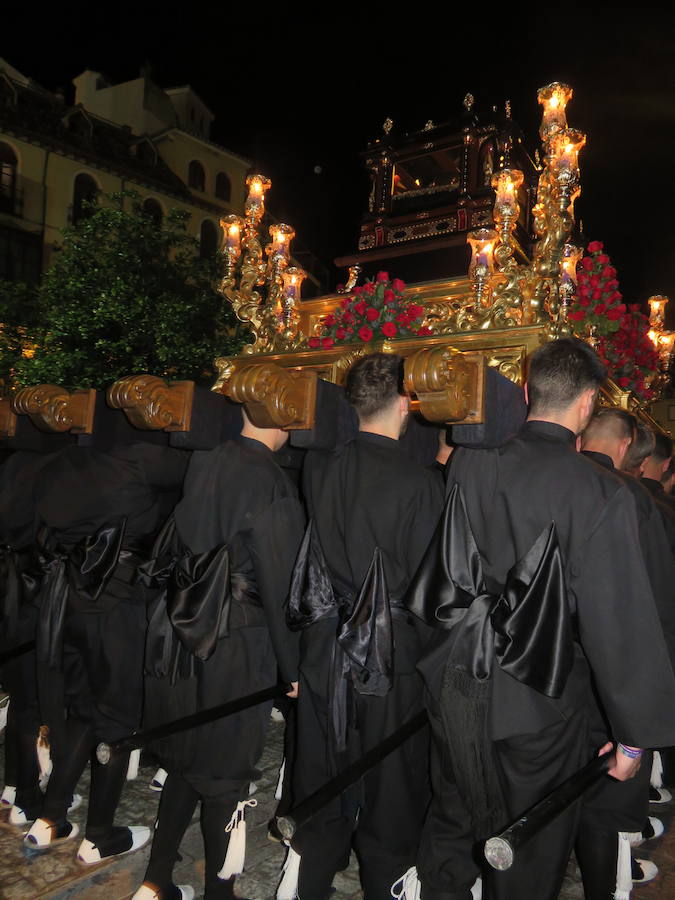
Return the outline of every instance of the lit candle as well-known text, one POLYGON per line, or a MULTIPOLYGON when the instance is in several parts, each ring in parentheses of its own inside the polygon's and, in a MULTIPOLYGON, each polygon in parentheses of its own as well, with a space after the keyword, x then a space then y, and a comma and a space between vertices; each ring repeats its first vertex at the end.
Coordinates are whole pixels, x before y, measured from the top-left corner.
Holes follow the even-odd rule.
POLYGON ((493 254, 494 248, 497 238, 497 233, 494 229, 482 228, 467 233, 467 241, 471 246, 472 257, 469 269, 469 273, 470 277, 485 276, 491 274, 493 267, 493 254))
POLYGON ((665 332, 660 335, 659 340, 659 355, 663 366, 666 371, 670 367, 675 341, 675 332, 665 332))
POLYGON ((282 276, 283 282, 283 292, 285 301, 292 305, 300 299, 300 292, 302 283, 306 276, 305 271, 298 267, 289 267, 284 272, 282 276))
POLYGON ((586 136, 581 132, 571 129, 567 129, 557 133, 551 140, 551 154, 553 158, 553 164, 559 174, 567 175, 570 179, 575 179, 578 174, 578 155, 585 144, 586 136))
POLYGON ((664 323, 665 309, 666 306, 669 301, 668 297, 664 295, 653 295, 648 301, 650 308, 650 325, 656 329, 662 328, 664 323))
POLYGON ((245 210, 246 216, 258 221, 261 219, 264 213, 264 201, 265 193, 271 186, 271 180, 261 175, 249 175, 246 180, 246 184, 249 189, 249 194, 246 203, 245 210))
POLYGON ((499 218, 514 218, 518 215, 519 207, 517 197, 518 191, 524 180, 523 172, 516 169, 503 169, 493 174, 491 184, 496 193, 495 212, 499 218))
POLYGON ((566 106, 573 94, 572 87, 558 82, 554 82, 538 90, 538 101, 543 107, 542 123, 540 129, 540 134, 542 141, 547 142, 554 134, 567 129, 566 106))
POLYGON ((225 234, 224 251, 232 261, 238 259, 241 253, 241 231, 243 226, 243 222, 241 218, 235 215, 229 215, 221 220, 221 226, 225 234))
POLYGON ((283 224, 276 224, 269 227, 269 233, 272 240, 268 251, 273 261, 288 261, 290 253, 290 243, 295 235, 294 229, 290 226, 283 224))

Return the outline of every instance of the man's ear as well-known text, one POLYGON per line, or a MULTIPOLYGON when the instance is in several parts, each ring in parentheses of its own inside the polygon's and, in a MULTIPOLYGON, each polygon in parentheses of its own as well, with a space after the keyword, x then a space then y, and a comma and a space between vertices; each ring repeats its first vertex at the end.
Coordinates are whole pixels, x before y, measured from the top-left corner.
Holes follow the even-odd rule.
POLYGON ((528 407, 529 405, 529 397, 528 384, 526 381, 523 386, 525 402, 528 407))
POLYGON ((402 416, 406 416, 408 414, 410 405, 410 398, 407 394, 399 396, 399 409, 402 416))

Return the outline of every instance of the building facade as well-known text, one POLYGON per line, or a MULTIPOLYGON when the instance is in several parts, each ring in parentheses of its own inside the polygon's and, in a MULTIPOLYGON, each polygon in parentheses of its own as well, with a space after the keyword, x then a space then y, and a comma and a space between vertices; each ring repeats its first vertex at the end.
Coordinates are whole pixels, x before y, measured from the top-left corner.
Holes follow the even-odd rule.
POLYGON ((209 136, 213 115, 189 86, 163 91, 146 75, 116 86, 89 69, 75 78, 75 104, 69 107, 60 95, 48 92, 0 58, 0 278, 33 282, 49 264, 54 246, 59 243, 62 229, 87 214, 86 202, 97 194, 132 189, 142 196, 145 210, 159 222, 172 207, 190 212, 188 231, 199 239, 202 254, 214 253, 221 242, 220 216, 242 212, 245 198, 245 181, 251 162, 210 141, 209 136))

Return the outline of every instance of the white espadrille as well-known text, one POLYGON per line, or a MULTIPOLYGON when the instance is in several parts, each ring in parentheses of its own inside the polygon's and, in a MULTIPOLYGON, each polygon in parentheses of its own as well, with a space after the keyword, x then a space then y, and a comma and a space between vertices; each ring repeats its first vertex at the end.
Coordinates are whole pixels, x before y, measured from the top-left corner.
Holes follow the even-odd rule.
POLYGON ((16 797, 16 787, 14 786, 6 785, 3 789, 2 793, 0 796, 0 808, 9 808, 14 805, 16 797))
POLYGON ((633 884, 645 884, 653 880, 658 874, 658 868, 651 860, 634 858, 632 869, 632 878, 633 884))
MULTIPOLYGON (((159 900, 159 893, 147 885, 143 884, 135 893, 130 900, 159 900)), ((193 900, 195 894, 195 890, 191 885, 176 885, 181 895, 181 900, 193 900)))
POLYGON ((121 856, 139 849, 147 843, 151 836, 151 829, 145 826, 126 826, 131 835, 131 846, 126 850, 120 852, 107 854, 102 854, 96 845, 91 841, 85 838, 81 843, 77 853, 77 859, 79 863, 86 866, 93 865, 101 862, 102 860, 121 856))
POLYGON ((661 820, 652 816, 648 816, 648 821, 642 832, 628 833, 631 847, 636 847, 649 840, 653 840, 663 835, 665 828, 661 820))
POLYGON ((149 789, 153 791, 160 792, 162 791, 168 774, 166 770, 162 768, 159 768, 153 777, 149 785, 149 789))
POLYGON ((38 818, 33 824, 23 841, 24 845, 31 849, 41 851, 50 849, 76 837, 79 833, 79 829, 77 825, 73 823, 66 823, 63 829, 57 829, 54 824, 43 818, 38 818))

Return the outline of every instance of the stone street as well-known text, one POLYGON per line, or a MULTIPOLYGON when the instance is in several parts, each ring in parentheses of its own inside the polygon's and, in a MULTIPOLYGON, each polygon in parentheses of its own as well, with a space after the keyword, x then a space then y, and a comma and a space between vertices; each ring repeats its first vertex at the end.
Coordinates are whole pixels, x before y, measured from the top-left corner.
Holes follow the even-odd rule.
MULTIPOLYGON (((79 839, 45 854, 38 854, 23 848, 20 830, 7 824, 7 812, 2 812, 0 822, 0 899, 10 900, 127 900, 141 883, 149 851, 149 845, 135 853, 89 868, 82 867, 74 858, 79 839)), ((267 838, 267 823, 275 808, 274 794, 282 751, 284 724, 271 722, 256 795, 257 807, 247 812, 248 838, 246 873, 237 881, 237 893, 255 900, 270 900, 274 897, 285 849, 267 838)), ((116 820, 118 824, 143 824, 153 826, 160 794, 147 788, 156 768, 141 761, 138 779, 126 784, 116 820)), ((675 834, 668 832, 663 838, 645 845, 640 852, 657 863, 661 872, 654 882, 634 891, 634 900, 675 900, 675 834)), ((193 884, 197 890, 196 897, 202 897, 203 867, 203 850, 197 815, 187 831, 181 850, 182 861, 175 867, 176 882, 193 884)), ((352 857, 352 866, 335 878, 336 900, 355 900, 362 897, 356 866, 352 857)), ((582 900, 583 894, 576 866, 572 860, 560 900, 582 900)), ((88 787, 88 771, 77 788, 84 796, 83 805, 71 816, 83 831, 88 787)), ((675 803, 653 808, 651 813, 660 815, 668 828, 675 809, 675 803)))

